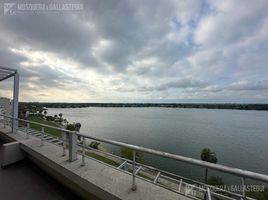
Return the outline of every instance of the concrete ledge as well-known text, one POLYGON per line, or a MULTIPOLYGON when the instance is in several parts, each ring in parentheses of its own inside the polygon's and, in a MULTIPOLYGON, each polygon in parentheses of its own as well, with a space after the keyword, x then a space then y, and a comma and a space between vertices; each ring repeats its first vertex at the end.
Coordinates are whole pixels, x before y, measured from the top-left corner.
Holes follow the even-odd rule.
MULTIPOLYGON (((190 198, 176 193, 138 178, 136 179, 137 187, 136 191, 131 191, 132 176, 110 166, 104 164, 93 159, 87 158, 85 166, 81 167, 81 156, 78 155, 77 161, 68 162, 68 154, 63 157, 62 154, 62 148, 53 144, 45 142, 44 146, 40 146, 40 139, 30 136, 30 139, 25 139, 25 133, 20 131, 16 134, 7 134, 7 135, 20 143, 20 148, 25 151, 30 159, 47 172, 84 199, 94 199, 115 200, 119 199, 130 200, 148 200, 146 199, 161 200, 163 199, 168 200, 189 200, 190 198)), ((6 132, 0 128, 0 132, 6 132)))
MULTIPOLYGON (((84 199, 92 199, 96 200, 101 199, 109 199, 113 200, 118 198, 115 198, 108 193, 83 179, 83 178, 78 176, 74 173, 49 159, 43 156, 24 145, 20 145, 22 146, 20 147, 28 153, 28 158, 45 171, 68 188, 80 196, 84 199)), ((66 160, 66 162, 70 162, 68 161, 66 160)))
POLYGON ((2 154, 1 167, 4 168, 5 168, 9 165, 15 163, 24 159, 25 159, 26 155, 24 151, 22 151, 20 147, 20 143, 18 142, 9 142, 11 143, 7 143, 3 144, 2 151, 1 150, 2 154))

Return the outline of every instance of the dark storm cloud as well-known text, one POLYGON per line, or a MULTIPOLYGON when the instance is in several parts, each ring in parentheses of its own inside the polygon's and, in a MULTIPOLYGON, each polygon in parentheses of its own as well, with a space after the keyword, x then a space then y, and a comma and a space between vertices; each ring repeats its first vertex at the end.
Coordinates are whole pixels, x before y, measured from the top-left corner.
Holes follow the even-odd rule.
POLYGON ((96 60, 91 56, 90 46, 92 45, 95 35, 92 34, 81 21, 78 17, 72 14, 65 15, 61 14, 42 14, 38 15, 22 14, 18 16, 7 17, 3 17, 0 23, 2 26, 7 27, 3 31, 5 34, 5 36, 12 37, 13 40, 11 45, 19 47, 22 46, 28 46, 33 50, 53 52, 57 54, 59 57, 66 58, 71 58, 78 61, 86 66, 92 67, 96 67, 96 60))
POLYGON ((151 88, 154 90, 161 91, 170 89, 175 88, 203 88, 208 85, 208 83, 204 81, 199 80, 185 79, 180 79, 182 80, 172 81, 159 86, 151 88))
POLYGON ((171 89, 176 89, 195 88, 204 88, 208 86, 210 84, 206 82, 201 80, 186 79, 182 79, 180 80, 171 81, 161 84, 157 84, 154 86, 142 86, 138 88, 134 89, 122 88, 118 88, 114 89, 117 91, 124 92, 132 92, 143 91, 141 92, 150 91, 165 91, 171 89))
POLYGON ((116 71, 124 71, 132 61, 140 58, 139 53, 144 52, 144 55, 149 54, 154 54, 160 57, 161 60, 166 60, 168 65, 172 64, 181 53, 186 48, 175 43, 168 43, 164 39, 170 30, 169 22, 177 11, 173 1, 166 4, 160 2, 149 1, 145 4, 141 2, 127 1, 84 1, 84 11, 80 13, 60 14, 38 14, 40 15, 22 14, 17 16, 5 17, 1 20, 1 24, 5 27, 4 33, 13 38, 18 45, 25 45, 29 46, 34 50, 50 51, 58 54, 58 56, 71 58, 81 63, 83 67, 91 67, 105 70, 102 63, 92 55, 92 50, 102 38, 111 41, 111 46, 99 54, 101 60, 108 64, 116 71))
MULTIPOLYGON (((31 90, 54 88, 65 89, 69 87, 82 89, 89 81, 93 82, 87 87, 96 86, 95 91, 116 91, 122 94, 131 92, 148 94, 145 98, 151 99, 156 96, 172 96, 173 89, 189 94, 204 95, 217 94, 225 98, 225 93, 239 92, 249 92, 244 97, 249 96, 252 91, 259 92, 259 98, 267 98, 263 91, 267 89, 267 66, 268 34, 267 1, 262 0, 252 1, 208 1, 204 2, 192 0, 183 1, 169 0, 165 1, 161 0, 129 0, 125 1, 117 0, 91 0, 82 2, 84 10, 77 12, 64 12, 26 13, 13 16, 1 16, 0 21, 1 30, 0 35, 0 65, 17 68, 21 75, 22 87, 31 90), (39 52, 39 57, 46 57, 47 53, 52 55, 50 61, 58 57, 61 61, 60 65, 54 65, 52 61, 49 65, 44 61, 34 62, 29 55, 39 52), (87 70, 93 70, 92 77, 78 77, 74 72, 78 69, 86 74, 87 70), (22 54, 11 50, 19 50, 26 49, 28 53, 22 54), (67 65, 62 61, 72 61, 77 66, 67 65), (243 9, 237 9, 243 3, 243 9), (227 77, 223 81, 221 77, 227 77)), ((107 97, 112 99, 114 95, 109 93, 107 97)))

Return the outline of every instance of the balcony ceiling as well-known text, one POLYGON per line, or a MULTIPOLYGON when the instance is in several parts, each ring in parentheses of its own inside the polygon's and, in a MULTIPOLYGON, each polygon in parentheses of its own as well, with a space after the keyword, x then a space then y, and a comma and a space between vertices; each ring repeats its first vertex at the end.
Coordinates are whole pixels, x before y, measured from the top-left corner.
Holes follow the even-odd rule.
POLYGON ((9 68, 0 66, 0 81, 2 81, 11 77, 15 75, 17 71, 16 69, 9 68))

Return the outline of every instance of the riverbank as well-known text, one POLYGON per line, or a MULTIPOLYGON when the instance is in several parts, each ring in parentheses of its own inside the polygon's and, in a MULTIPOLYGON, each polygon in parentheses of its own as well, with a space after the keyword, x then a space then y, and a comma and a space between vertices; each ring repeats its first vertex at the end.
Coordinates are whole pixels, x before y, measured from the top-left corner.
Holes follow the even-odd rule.
MULTIPOLYGON (((96 149, 92 148, 89 142, 89 141, 86 140, 86 145, 88 149, 86 149, 85 154, 90 157, 107 164, 115 167, 119 167, 125 160, 124 159, 119 157, 120 156, 112 156, 111 152, 106 148, 100 144, 98 145, 96 149)), ((63 127, 63 125, 59 122, 51 121, 47 121, 44 116, 38 115, 32 115, 28 117, 28 120, 31 121, 55 127, 63 127)), ((44 130, 46 135, 45 138, 50 138, 50 141, 53 141, 53 136, 55 140, 57 138, 59 139, 55 142, 59 141, 62 136, 61 137, 61 132, 52 128, 45 128, 44 130)), ((144 178, 152 181, 154 178, 156 174, 153 173, 149 170, 141 172, 140 171, 139 175, 144 178)), ((30 129, 36 130, 37 131, 41 131, 41 126, 36 124, 30 124, 30 129)), ((80 148, 78 150, 79 153, 82 153, 82 145, 81 140, 79 144, 80 148)), ((128 169, 126 170, 131 172, 131 165, 129 168, 127 165, 122 167, 128 169)))
MULTIPOLYGON (((28 120, 31 121, 44 124, 54 127, 59 127, 57 128, 61 127, 60 124, 56 123, 57 122, 49 121, 45 120, 42 116, 35 116, 33 115, 28 117, 28 120)), ((45 126, 44 131, 49 134, 57 137, 61 137, 61 132, 58 130, 51 128, 46 127, 45 126)), ((30 124, 30 128, 34 129, 38 131, 41 131, 41 126, 36 124, 30 124)))
MULTIPOLYGON (((91 157, 95 159, 114 166, 119 166, 120 164, 120 162, 116 161, 113 159, 108 158, 105 156, 100 154, 100 153, 89 151, 88 152, 87 150, 86 155, 91 157)), ((35 116, 33 115, 28 117, 28 120, 31 121, 39 123, 44 124, 55 127, 61 127, 61 124, 56 122, 50 121, 45 120, 45 118, 40 116, 35 116)), ((45 134, 61 138, 61 132, 52 128, 48 128, 46 127, 44 128, 45 134)), ((35 130, 37 131, 41 131, 41 126, 36 124, 30 124, 30 128, 35 130)), ((104 149, 103 147, 102 149, 104 149)))
MULTIPOLYGON (((87 150, 86 152, 87 156, 89 156, 95 159, 100 161, 111 165, 115 167, 119 167, 118 166, 120 163, 121 162, 115 162, 115 160, 104 154, 104 152, 99 153, 94 150, 87 150)), ((144 178, 153 180, 155 176, 155 174, 153 174, 150 170, 150 173, 146 173, 146 176, 148 177, 144 177, 144 171, 143 174, 138 173, 140 174, 138 175, 144 178)), ((171 181, 168 181, 160 179, 162 184, 167 185, 172 188, 173 186, 174 185, 169 182, 171 181)), ((131 173, 131 166, 130 164, 128 168, 131 173)), ((81 152, 81 148, 79 151, 81 152)), ((95 120, 94 123, 96 123, 95 120)), ((179 165, 176 166, 179 167, 179 165)), ((128 116, 129 118, 129 113, 128 116)), ((73 115, 76 116, 78 115, 73 115)), ((93 120, 88 120, 91 121, 93 120)), ((58 111, 57 113, 59 113, 58 111)), ((62 113, 64 113, 63 111, 62 113)), ((76 121, 78 121, 77 119, 76 121)), ((41 121, 40 123, 42 123, 41 121)), ((159 159, 158 161, 160 161, 159 159)), ((65 117, 65 114, 64 115, 65 117)), ((69 117, 68 118, 69 120, 69 117)), ((103 123, 102 124, 103 126, 103 123)), ((122 161, 121 163, 122 164, 122 161)))
POLYGON ((152 107, 173 108, 187 108, 208 109, 225 109, 246 110, 268 110, 268 104, 248 103, 249 104, 243 103, 53 103, 31 102, 20 102, 19 104, 20 108, 37 108, 42 109, 43 107, 50 108, 72 108, 93 107, 152 107))

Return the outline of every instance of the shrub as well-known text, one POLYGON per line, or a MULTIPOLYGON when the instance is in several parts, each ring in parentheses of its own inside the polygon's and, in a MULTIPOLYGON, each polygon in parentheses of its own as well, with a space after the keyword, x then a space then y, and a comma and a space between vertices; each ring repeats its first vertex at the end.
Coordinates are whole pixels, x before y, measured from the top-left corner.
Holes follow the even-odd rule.
POLYGON ((92 148, 97 149, 99 148, 97 147, 101 144, 99 142, 93 141, 88 145, 92 148))
MULTIPOLYGON (((133 160, 133 150, 132 150, 128 148, 122 147, 120 150, 120 156, 127 159, 132 160, 133 160)), ((135 161, 136 160, 138 162, 142 162, 143 160, 143 156, 142 152, 136 151, 135 161)))

